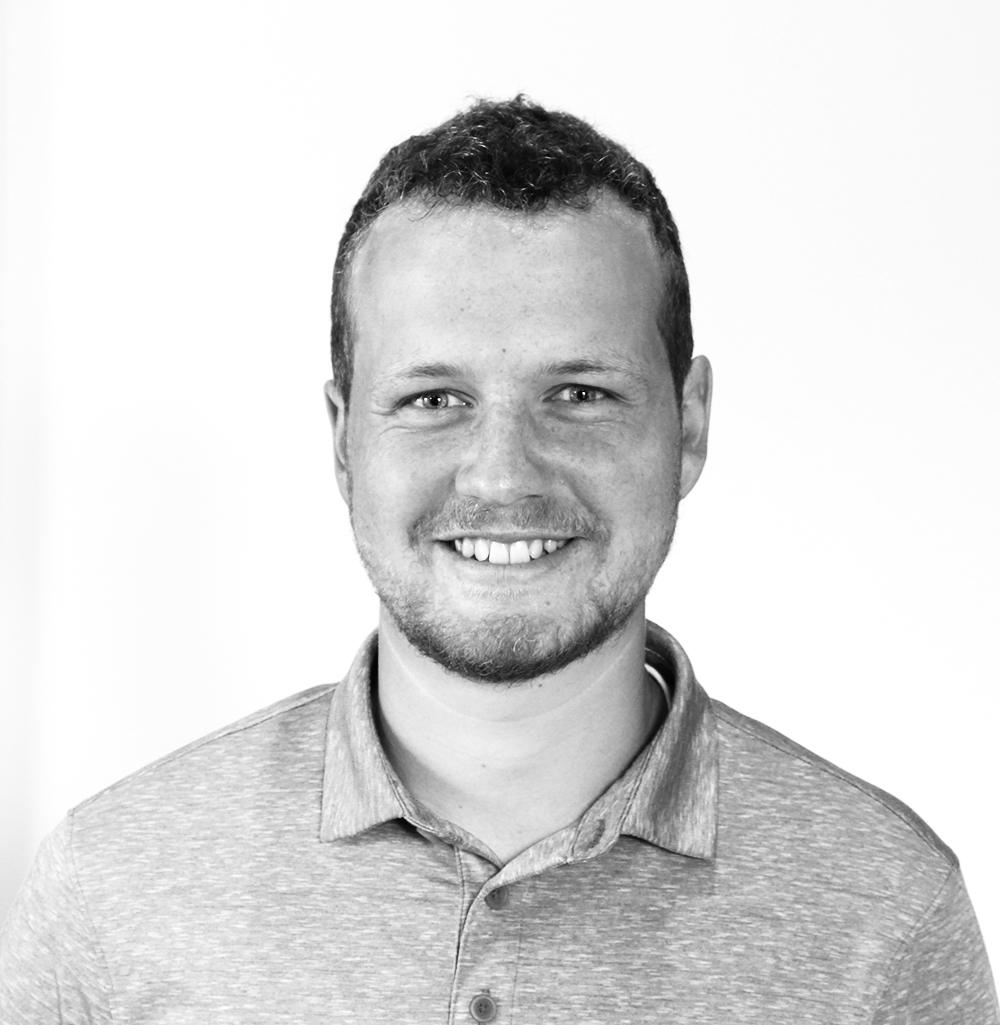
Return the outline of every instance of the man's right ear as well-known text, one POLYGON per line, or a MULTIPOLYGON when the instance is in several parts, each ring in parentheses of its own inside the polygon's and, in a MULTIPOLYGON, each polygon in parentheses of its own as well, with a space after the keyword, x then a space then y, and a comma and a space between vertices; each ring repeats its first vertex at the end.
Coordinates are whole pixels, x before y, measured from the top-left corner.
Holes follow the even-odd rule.
POLYGON ((347 457, 347 403, 342 391, 334 381, 330 380, 324 386, 328 414, 333 434, 333 444, 335 460, 335 471, 339 490, 346 503, 350 503, 349 490, 349 477, 347 457))

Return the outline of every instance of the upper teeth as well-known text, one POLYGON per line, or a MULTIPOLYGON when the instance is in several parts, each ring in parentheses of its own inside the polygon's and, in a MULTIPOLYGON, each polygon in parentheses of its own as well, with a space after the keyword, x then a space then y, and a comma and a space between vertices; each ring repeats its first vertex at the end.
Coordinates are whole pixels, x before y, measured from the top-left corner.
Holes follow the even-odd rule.
POLYGON ((526 563, 562 548, 567 540, 535 539, 529 541, 521 540, 509 544, 480 537, 464 537, 453 541, 455 550, 464 557, 501 565, 526 563))

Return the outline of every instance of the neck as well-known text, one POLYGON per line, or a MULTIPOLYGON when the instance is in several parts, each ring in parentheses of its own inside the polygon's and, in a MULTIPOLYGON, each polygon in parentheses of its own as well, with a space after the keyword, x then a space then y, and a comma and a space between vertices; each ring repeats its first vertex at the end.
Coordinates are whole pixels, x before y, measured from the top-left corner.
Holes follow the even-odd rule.
POLYGON ((453 822, 485 843, 504 862, 544 837, 573 822, 623 772, 654 731, 663 713, 663 694, 644 670, 645 619, 640 607, 620 633, 599 648, 556 673, 512 685, 489 683, 452 674, 414 649, 383 610, 381 617, 378 656, 378 719, 388 758, 410 794, 440 817, 453 822))

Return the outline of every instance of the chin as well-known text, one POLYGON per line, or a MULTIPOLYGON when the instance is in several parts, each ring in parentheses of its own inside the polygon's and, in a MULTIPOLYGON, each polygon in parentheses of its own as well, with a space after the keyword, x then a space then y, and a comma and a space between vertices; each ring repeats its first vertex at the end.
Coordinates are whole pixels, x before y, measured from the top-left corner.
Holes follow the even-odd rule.
POLYGON ((631 610, 623 615, 602 618, 596 622, 578 624, 576 628, 546 627, 535 620, 519 615, 496 617, 484 623, 443 625, 419 619, 401 619, 392 615, 400 629, 415 648, 447 670, 469 679, 498 684, 515 684, 556 672, 599 647, 623 628, 630 615, 631 610))
POLYGON ((380 592, 380 598, 397 627, 415 649, 447 670, 468 679, 498 684, 515 684, 556 672, 598 648, 621 631, 643 601, 644 594, 620 594, 610 601, 578 603, 569 617, 544 616, 515 613, 488 614, 477 618, 440 607, 434 608, 424 601, 399 600, 400 595, 380 592))

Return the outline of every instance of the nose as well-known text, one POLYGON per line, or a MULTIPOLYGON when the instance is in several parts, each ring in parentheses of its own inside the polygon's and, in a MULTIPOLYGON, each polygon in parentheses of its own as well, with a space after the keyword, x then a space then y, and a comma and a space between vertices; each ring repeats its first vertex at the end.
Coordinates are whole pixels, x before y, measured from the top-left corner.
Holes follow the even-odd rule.
POLYGON ((455 487, 458 494, 492 504, 507 505, 543 494, 546 488, 543 456, 540 444, 528 415, 506 406, 482 415, 472 427, 467 450, 456 475, 455 487))

